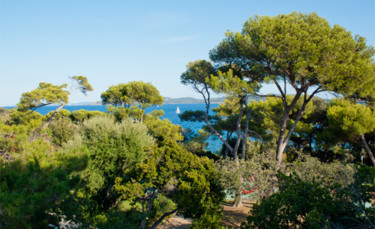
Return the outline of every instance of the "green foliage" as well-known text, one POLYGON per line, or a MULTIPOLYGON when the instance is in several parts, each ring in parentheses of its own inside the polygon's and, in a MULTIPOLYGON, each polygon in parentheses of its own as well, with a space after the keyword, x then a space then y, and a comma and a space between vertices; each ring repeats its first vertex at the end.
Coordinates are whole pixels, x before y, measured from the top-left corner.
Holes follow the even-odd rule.
MULTIPOLYGON (((59 107, 55 111, 51 113, 46 116, 48 119, 46 123, 41 126, 44 129, 50 124, 57 114, 68 102, 69 96, 73 89, 79 89, 85 96, 87 91, 92 91, 93 89, 89 83, 86 77, 82 76, 71 76, 72 81, 76 82, 77 86, 76 87, 73 83, 70 91, 65 90, 68 84, 63 84, 59 86, 48 83, 41 82, 38 88, 33 90, 29 92, 23 93, 19 103, 17 105, 20 112, 26 112, 31 109, 32 111, 40 107, 52 104, 59 104, 59 107)), ((59 114, 62 115, 67 114, 64 112, 59 114)), ((36 134, 32 137, 34 137, 38 134, 36 134)), ((25 116, 24 114, 20 117, 25 116)), ((22 119, 18 121, 23 121, 22 119)))
POLYGON ((82 122, 89 119, 93 117, 102 116, 106 116, 106 113, 98 111, 89 111, 81 109, 82 110, 76 110, 72 112, 70 116, 73 122, 82 122))
POLYGON ((70 119, 66 117, 62 117, 51 123, 48 127, 51 131, 52 142, 57 145, 60 146, 69 141, 74 135, 78 128, 70 119))
POLYGON ((0 158, 0 162, 5 162, 10 159, 14 159, 14 156, 23 151, 24 151, 28 137, 28 133, 30 132, 30 128, 28 126, 20 125, 14 125, 10 126, 2 123, 0 123, 0 153, 4 156, 0 158))
POLYGON ((256 81, 245 81, 243 80, 241 75, 235 75, 233 69, 229 69, 227 72, 223 72, 219 70, 217 73, 217 77, 212 75, 211 77, 206 79, 206 83, 210 85, 213 90, 220 93, 225 93, 227 96, 232 97, 238 97, 249 94, 253 94, 259 89, 259 85, 254 82, 256 81))
POLYGON ((223 226, 222 225, 222 212, 213 212, 211 213, 202 215, 200 218, 193 220, 193 222, 191 226, 192 229, 198 229, 202 228, 211 229, 227 229, 227 227, 223 226))
POLYGON ((158 143, 162 145, 164 141, 165 142, 173 141, 175 142, 182 141, 183 139, 182 132, 182 128, 181 126, 172 124, 168 119, 161 120, 159 117, 151 115, 147 115, 144 121, 145 124, 151 133, 154 138, 157 139, 158 143))
POLYGON ((146 127, 139 123, 134 123, 131 119, 124 120, 120 123, 116 123, 113 119, 106 117, 95 117, 84 122, 79 131, 79 135, 68 145, 73 149, 77 147, 85 149, 89 152, 90 159, 88 163, 88 169, 82 174, 87 184, 87 188, 92 195, 98 195, 113 183, 116 177, 127 169, 132 167, 145 159, 147 148, 154 144, 152 137, 148 135, 148 131, 146 127))
POLYGON ((314 13, 307 14, 295 13, 278 15, 274 17, 264 16, 256 16, 245 22, 241 33, 227 32, 226 37, 217 47, 210 52, 210 59, 216 63, 220 69, 233 69, 213 80, 213 88, 222 90, 227 93, 226 87, 237 93, 237 88, 244 88, 245 83, 253 84, 255 89, 252 93, 257 92, 257 87, 262 83, 272 83, 277 87, 279 94, 267 95, 277 97, 282 99, 279 126, 275 126, 279 131, 275 135, 277 139, 278 168, 283 160, 283 153, 295 128, 305 132, 303 135, 308 135, 312 126, 307 125, 297 126, 305 111, 306 107, 317 93, 324 91, 332 91, 347 96, 356 96, 362 98, 368 98, 375 97, 374 91, 375 79, 374 69, 375 63, 373 59, 375 48, 366 45, 365 39, 359 36, 353 37, 351 33, 337 25, 331 27, 327 21, 314 13), (287 83, 293 88, 294 94, 293 99, 288 99, 287 83), (302 101, 301 105, 294 117, 290 117, 291 113, 298 105, 298 100, 302 101), (308 95, 308 89, 313 89, 310 95, 308 95))
MULTIPOLYGON (((2 125, 1 130, 0 142, 1 147, 0 174, 0 189, 1 209, 2 210, 0 227, 5 228, 47 228, 47 223, 57 224, 59 217, 52 213, 58 213, 65 209, 64 202, 69 193, 77 184, 78 180, 74 173, 84 168, 86 164, 86 159, 83 155, 71 154, 65 154, 58 151, 54 151, 52 146, 47 142, 41 140, 31 141, 28 140, 28 130, 25 126, 17 125, 10 126, 2 125)), ((66 212, 67 215, 72 216, 66 212)))
POLYGON ((10 124, 21 125, 26 125, 32 127, 30 128, 34 128, 38 126, 42 123, 43 117, 41 114, 34 111, 26 111, 16 110, 12 110, 12 111, 10 114, 10 124))
POLYGON ((135 120, 140 120, 142 119, 144 114, 144 110, 136 106, 126 107, 121 106, 117 106, 109 105, 107 108, 109 114, 113 115, 116 119, 118 121, 125 120, 123 119, 131 118, 135 120))
POLYGON ((31 92, 27 92, 23 93, 19 104, 17 105, 20 110, 24 110, 35 109, 39 107, 51 104, 64 104, 68 103, 68 98, 69 92, 64 89, 68 86, 65 84, 59 85, 54 85, 49 83, 41 82, 37 89, 32 90, 31 92))
POLYGON ((356 168, 357 166, 358 173, 356 174, 357 178, 360 182, 363 187, 366 187, 366 191, 371 191, 375 190, 375 169, 371 167, 369 167, 363 164, 357 164, 356 168))
POLYGON ((365 157, 365 160, 372 161, 373 166, 375 166, 375 160, 373 153, 374 147, 372 137, 375 132, 375 113, 371 108, 363 104, 355 103, 349 100, 343 99, 335 99, 331 101, 326 113, 327 117, 326 122, 321 125, 321 128, 317 135, 317 142, 321 149, 333 152, 338 155, 347 155, 348 159, 351 160, 355 159, 359 161, 361 156, 363 156, 365 151, 369 157, 365 157))
POLYGON ((197 122, 204 122, 205 112, 201 110, 194 110, 196 111, 191 110, 187 110, 180 114, 179 115, 180 120, 184 121, 197 122))
POLYGON ((202 89, 198 89, 202 86, 205 87, 206 84, 206 78, 208 78, 213 74, 215 74, 215 70, 211 62, 203 60, 196 60, 198 61, 190 62, 187 66, 187 71, 182 74, 180 78, 181 78, 181 83, 185 85, 192 85, 194 89, 198 91, 202 91, 202 89))
MULTIPOLYGON (((213 110, 218 115, 214 115, 210 117, 210 121, 216 130, 220 132, 220 133, 227 132, 227 136, 231 136, 237 129, 236 126, 236 122, 237 122, 239 118, 241 118, 242 122, 242 126, 245 126, 244 117, 240 117, 239 116, 239 110, 241 102, 240 101, 237 97, 226 97, 223 103, 219 104, 219 106, 211 110, 213 110)), ((206 129, 207 131, 207 128, 203 128, 206 129)))
MULTIPOLYGON (((374 82, 373 63, 372 57, 374 54, 374 49, 366 45, 364 38, 358 36, 353 38, 352 34, 341 27, 337 25, 331 27, 327 21, 319 16, 315 13, 306 14, 294 12, 288 15, 279 15, 275 17, 264 16, 264 17, 257 16, 249 19, 244 25, 241 35, 237 35, 233 38, 241 51, 242 56, 249 58, 250 62, 256 61, 253 66, 258 69, 257 65, 268 65, 259 61, 266 56, 272 63, 273 68, 269 69, 263 66, 263 71, 269 71, 269 75, 264 76, 273 79, 277 76, 281 76, 285 72, 290 81, 298 85, 305 85, 307 80, 312 85, 321 85, 330 90, 347 94, 351 94, 360 89, 362 94, 373 93, 374 82), (363 80, 358 80, 358 76, 363 80), (262 54, 257 57, 256 54, 262 54), (290 72, 286 70, 290 68, 290 72)), ((228 34, 229 38, 234 34, 228 34)))
POLYGON ((314 181, 325 187, 330 187, 338 184, 343 187, 347 187, 354 183, 354 176, 356 172, 356 168, 351 164, 343 164, 342 162, 336 161, 328 163, 324 163, 313 157, 305 155, 301 155, 298 160, 296 160, 290 168, 290 171, 292 171, 302 179, 305 181, 310 182, 314 181))
POLYGON ((9 116, 11 112, 9 109, 3 108, 0 107, 0 122, 1 122, 5 123, 10 121, 10 117, 9 116))
POLYGON ((206 148, 208 144, 206 141, 210 136, 211 135, 207 132, 201 129, 198 130, 198 133, 194 133, 191 129, 187 128, 189 129, 184 129, 182 133, 183 137, 183 145, 184 149, 200 157, 207 157, 216 161, 220 159, 220 156, 215 153, 206 150, 205 148, 206 148))
POLYGON ((82 94, 86 95, 88 91, 93 91, 93 89, 89 82, 88 81, 86 77, 82 76, 74 76, 70 78, 77 83, 76 89, 79 89, 82 94))
MULTIPOLYGON (((71 114, 71 112, 69 110, 63 109, 59 111, 55 114, 55 119, 66 118, 70 118, 71 114)), ((50 111, 49 113, 45 115, 45 119, 47 119, 47 120, 56 112, 54 111, 50 111)))
MULTIPOLYGON (((246 161, 241 160, 237 163, 230 160, 220 160, 215 163, 216 170, 219 175, 219 181, 228 192, 233 196, 242 195, 242 190, 251 190, 256 194, 251 197, 258 200, 266 198, 275 193, 278 182, 277 173, 274 166, 277 162, 274 157, 274 148, 257 142, 249 142, 249 144, 246 161)), ((356 171, 355 167, 350 164, 344 164, 337 161, 329 163, 325 163, 321 162, 317 159, 310 156, 304 155, 299 152, 298 158, 292 163, 283 166, 278 170, 287 174, 294 173, 307 182, 316 182, 327 188, 337 185, 344 187, 350 187, 354 182, 354 176, 356 171)))
POLYGON ((110 86, 109 89, 101 94, 102 103, 105 104, 111 104, 115 106, 119 106, 130 107, 131 104, 132 106, 132 101, 128 94, 127 87, 127 85, 125 84, 119 84, 116 86, 110 86))
POLYGON ((126 107, 120 106, 108 105, 107 108, 107 112, 115 118, 117 122, 118 121, 121 122, 121 120, 129 118, 129 108, 124 108, 126 107))
MULTIPOLYGON (((269 97, 265 100, 255 101, 249 102, 249 108, 252 114, 251 126, 255 128, 262 136, 264 140, 277 139, 283 114, 283 103, 281 99, 273 97, 269 97)), ((297 125, 294 131, 295 132, 295 136, 299 136, 303 134, 307 134, 312 131, 312 124, 304 122, 314 113, 314 103, 310 103, 306 105, 301 121, 297 125)), ((289 113, 289 117, 291 120, 295 119, 297 114, 302 107, 303 103, 303 98, 300 98, 297 102, 295 106, 291 109, 289 113)), ((286 99, 289 104, 293 98, 292 96, 287 96, 286 99)), ((289 130, 294 122, 290 121, 287 126, 289 130)))
POLYGON ((360 104, 356 104, 348 100, 338 99, 333 99, 327 111, 328 124, 330 128, 328 129, 331 131, 330 136, 334 135, 334 138, 338 140, 342 139, 344 140, 348 140, 357 138, 361 135, 371 132, 375 129, 375 112, 368 107, 364 105, 360 104))
POLYGON ((114 106, 109 108, 109 112, 115 116, 117 120, 121 120, 124 118, 130 117, 143 122, 144 110, 152 105, 163 105, 164 98, 160 94, 156 87, 155 87, 150 83, 145 83, 141 81, 134 81, 127 84, 120 84, 116 86, 112 86, 105 92, 101 96, 103 104, 110 104, 114 106), (135 106, 138 105, 139 107, 135 106))
POLYGON ((154 201, 153 207, 149 215, 150 221, 154 221, 158 219, 164 215, 166 213, 176 208, 176 204, 170 199, 162 194, 159 194, 158 198, 154 201))
POLYGON ((242 224, 242 228, 330 228, 333 224, 348 227, 355 226, 357 222, 355 218, 359 212, 355 212, 352 206, 353 204, 348 201, 347 196, 344 192, 337 192, 332 194, 328 188, 321 186, 319 182, 302 180, 296 175, 287 176, 283 174, 279 174, 280 180, 279 186, 279 191, 267 199, 263 199, 260 203, 254 205, 246 223, 242 224))
MULTIPOLYGON (((140 197, 146 199, 148 203, 152 203, 152 201, 159 198, 161 194, 172 200, 176 205, 177 211, 186 217, 199 218, 203 215, 208 214, 215 214, 215 212, 220 212, 221 207, 220 203, 224 197, 221 186, 216 181, 216 173, 213 168, 213 163, 207 158, 200 158, 186 151, 173 141, 165 141, 162 146, 156 148, 147 160, 143 163, 138 164, 134 171, 131 171, 120 179, 116 179, 115 190, 124 198, 136 200, 140 197), (158 196, 151 194, 158 190, 158 196)), ((145 212, 147 218, 150 213, 145 212)))
POLYGON ((357 167, 357 172, 355 177, 356 179, 354 183, 351 187, 351 199, 355 204, 356 210, 360 213, 361 221, 361 225, 363 225, 363 228, 368 228, 375 227, 375 191, 374 193, 375 187, 375 168, 367 166, 363 164, 357 164, 356 169, 357 167))
POLYGON ((158 90, 150 83, 145 83, 141 81, 134 81, 127 84, 120 84, 116 86, 112 86, 105 92, 101 96, 103 104, 111 104, 115 106, 120 106, 129 107, 132 105, 138 104, 141 108, 143 110, 148 107, 152 105, 162 105, 163 101, 163 97, 160 95, 158 90))
POLYGON ((128 83, 128 89, 129 97, 135 102, 139 104, 139 105, 143 110, 148 107, 152 105, 162 105, 164 100, 162 96, 160 95, 158 90, 150 83, 146 83, 139 81, 135 81, 128 83))
MULTIPOLYGON (((255 199, 261 200, 261 198, 270 196, 275 190, 273 189, 276 187, 277 179, 277 172, 275 169, 276 160, 269 155, 266 154, 255 157, 253 157, 247 160, 239 160, 237 164, 235 161, 228 160, 221 160, 215 163, 216 170, 219 175, 219 181, 227 191, 237 198, 239 198, 238 195, 242 195, 242 190, 257 190, 256 193, 255 199)), ((282 171, 285 171, 285 168, 281 168, 282 171)))

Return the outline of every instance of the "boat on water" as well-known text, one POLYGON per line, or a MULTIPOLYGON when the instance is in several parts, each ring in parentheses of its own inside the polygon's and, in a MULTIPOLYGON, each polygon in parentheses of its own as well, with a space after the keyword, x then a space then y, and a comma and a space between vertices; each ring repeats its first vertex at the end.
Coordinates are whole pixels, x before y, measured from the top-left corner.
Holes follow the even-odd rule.
POLYGON ((176 114, 180 114, 180 110, 179 107, 177 107, 176 112, 176 114))

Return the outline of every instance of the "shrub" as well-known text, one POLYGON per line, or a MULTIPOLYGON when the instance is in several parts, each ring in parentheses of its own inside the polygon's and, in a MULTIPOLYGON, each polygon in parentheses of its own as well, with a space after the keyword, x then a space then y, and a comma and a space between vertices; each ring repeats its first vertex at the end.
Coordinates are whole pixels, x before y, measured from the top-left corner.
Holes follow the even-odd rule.
MULTIPOLYGON (((66 144, 66 150, 71 151, 80 150, 89 152, 89 157, 88 168, 83 172, 82 176, 86 183, 86 188, 90 197, 92 195, 97 197, 97 201, 102 204, 108 201, 114 201, 108 192, 113 184, 115 178, 123 173, 126 169, 134 167, 136 163, 144 160, 146 156, 147 147, 153 146, 154 142, 153 138, 148 134, 148 130, 142 123, 135 123, 129 119, 124 120, 120 123, 115 122, 112 118, 99 116, 86 120, 80 128, 76 137, 66 144)), ((109 203, 106 203, 105 209, 109 203)))
POLYGON ((166 213, 176 208, 176 204, 170 199, 164 195, 163 194, 159 194, 157 199, 154 201, 152 210, 151 211, 149 214, 149 218, 153 221, 157 220, 161 217, 166 213))
MULTIPOLYGON (((69 118, 71 114, 71 112, 69 110, 63 109, 56 113, 56 114, 54 118, 56 120, 60 119, 61 118, 69 118)), ((53 111, 51 111, 47 114, 45 115, 45 119, 47 120, 55 113, 54 109, 53 111)))
POLYGON ((291 166, 291 171, 295 172, 302 179, 306 181, 312 181, 314 180, 328 187, 334 185, 336 182, 342 186, 348 186, 354 182, 354 175, 356 172, 356 168, 351 164, 344 164, 339 161, 335 161, 328 163, 324 163, 318 160, 317 158, 305 155, 306 156, 300 156, 299 160, 294 162, 291 166))
POLYGON ((11 112, 11 110, 5 108, 1 108, 0 106, 0 121, 4 123, 8 122, 10 121, 10 117, 9 116, 11 112))
POLYGON ((52 137, 52 142, 57 145, 61 146, 73 137, 78 128, 77 127, 70 119, 66 117, 63 117, 58 119, 53 122, 48 126, 51 131, 52 137))
POLYGON ((11 118, 10 124, 21 125, 26 125, 32 128, 34 128, 40 125, 42 125, 41 124, 43 120, 43 116, 40 114, 34 111, 28 111, 30 110, 24 111, 12 110, 12 112, 10 115, 10 120, 11 118))
POLYGON ((260 203, 254 205, 246 223, 242 223, 242 228, 328 228, 340 226, 349 228, 358 225, 362 220, 362 212, 357 211, 356 204, 350 200, 351 193, 346 189, 341 189, 336 185, 336 191, 332 193, 333 187, 330 189, 323 186, 314 180, 310 181, 304 181, 295 174, 288 176, 280 173, 279 192, 275 193, 267 199, 263 199, 260 203))
POLYGON ((107 115, 106 113, 98 111, 89 111, 81 109, 82 110, 76 110, 72 112, 70 116, 72 120, 72 121, 77 122, 82 122, 91 118, 96 117, 102 117, 107 115))
POLYGON ((22 148, 15 152, 8 152, 12 156, 12 160, 0 160, 0 197, 1 203, 0 228, 46 228, 49 223, 57 225, 58 221, 57 216, 51 213, 64 210, 63 203, 65 199, 76 186, 78 180, 74 173, 84 168, 86 164, 84 157, 53 151, 51 146, 46 142, 40 139, 30 142, 21 139, 22 148))

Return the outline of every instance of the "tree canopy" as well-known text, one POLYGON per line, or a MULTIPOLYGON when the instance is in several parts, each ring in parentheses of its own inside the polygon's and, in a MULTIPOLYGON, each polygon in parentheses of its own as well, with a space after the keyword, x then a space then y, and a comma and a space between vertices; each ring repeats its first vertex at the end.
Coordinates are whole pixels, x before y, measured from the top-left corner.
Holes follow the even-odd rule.
POLYGON ((163 98, 160 94, 158 90, 151 83, 147 83, 140 81, 135 81, 125 84, 119 84, 116 86, 110 86, 106 92, 103 92, 101 96, 103 104, 111 104, 111 105, 128 107, 138 104, 142 110, 152 105, 163 105, 163 98))
POLYGON ((35 109, 44 106, 52 104, 57 104, 68 103, 68 96, 69 94, 67 90, 66 91, 67 84, 58 85, 54 85, 50 83, 41 82, 37 88, 29 92, 23 93, 18 106, 19 110, 24 110, 35 109))
POLYGON ((279 93, 259 96, 272 96, 281 98, 283 105, 283 114, 280 127, 277 149, 278 166, 280 166, 285 148, 296 126, 303 115, 306 106, 317 93, 324 91, 329 91, 341 94, 345 96, 375 97, 375 76, 374 72, 375 66, 373 57, 375 52, 374 48, 366 45, 364 37, 354 36, 342 27, 337 25, 331 27, 327 21, 315 13, 305 14, 296 12, 286 15, 282 14, 274 17, 264 16, 255 16, 246 21, 241 32, 227 32, 225 38, 217 47, 210 51, 210 57, 213 62, 221 66, 235 67, 239 73, 238 77, 254 84, 271 83, 275 85, 279 93), (294 119, 291 128, 287 131, 287 126, 290 121, 289 114, 301 97, 303 100, 302 107, 294 119), (294 93, 292 101, 287 100, 287 93, 294 93), (294 92, 288 92, 287 83, 293 88, 294 92))
POLYGON ((41 107, 48 105, 54 104, 58 104, 59 106, 44 125, 44 127, 48 126, 54 118, 57 113, 69 102, 69 96, 75 88, 77 89, 85 95, 89 91, 93 91, 92 87, 89 83, 86 77, 82 76, 73 76, 69 78, 73 81, 72 82, 70 91, 66 90, 67 84, 58 85, 54 85, 50 83, 41 82, 37 88, 29 92, 23 93, 19 103, 17 105, 20 111, 34 110, 41 107))
POLYGON ((360 138, 361 139, 374 167, 375 167, 375 158, 371 149, 365 138, 365 134, 372 132, 375 128, 375 112, 365 105, 359 104, 354 103, 348 100, 341 99, 337 99, 332 101, 330 106, 327 111, 327 115, 329 128, 328 129, 329 135, 334 136, 333 143, 342 140, 342 139, 347 140, 356 139, 360 138))
POLYGON ((36 109, 43 106, 54 104, 67 104, 69 101, 69 96, 73 89, 77 89, 81 91, 85 96, 88 91, 93 91, 92 87, 89 83, 86 77, 82 76, 72 76, 71 79, 73 81, 71 85, 71 89, 69 90, 65 89, 69 86, 66 84, 58 85, 54 85, 50 83, 40 82, 38 87, 32 91, 23 93, 19 103, 18 104, 18 109, 23 110, 36 109))
POLYGON ((160 94, 156 87, 154 87, 151 83, 147 83, 140 81, 134 81, 126 84, 119 84, 116 86, 110 86, 109 89, 101 94, 102 102, 104 104, 110 104, 114 106, 121 106, 127 110, 119 109, 115 110, 118 116, 127 116, 126 113, 132 113, 136 116, 138 116, 142 123, 143 119, 144 110, 152 105, 163 105, 164 98, 160 94), (134 108, 137 104, 141 110, 134 108))

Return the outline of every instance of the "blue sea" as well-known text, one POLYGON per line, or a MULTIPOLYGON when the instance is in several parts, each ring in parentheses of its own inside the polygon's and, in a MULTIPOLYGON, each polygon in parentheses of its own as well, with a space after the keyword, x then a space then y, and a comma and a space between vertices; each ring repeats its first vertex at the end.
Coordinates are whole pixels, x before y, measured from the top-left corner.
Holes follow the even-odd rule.
MULTIPOLYGON (((160 118, 170 120, 174 124, 182 126, 182 128, 187 129, 189 128, 196 133, 198 133, 198 130, 203 127, 203 123, 195 122, 191 122, 181 121, 178 114, 176 112, 178 106, 181 113, 187 110, 205 110, 205 104, 165 104, 162 106, 153 106, 146 109, 146 114, 154 110, 164 110, 164 115, 160 118)), ((107 112, 107 105, 67 105, 62 108, 71 111, 79 110, 81 109, 91 111, 98 111, 107 112)), ((217 137, 213 136, 208 139, 208 146, 206 149, 213 152, 220 150, 222 145, 220 140, 217 137)), ((51 111, 56 110, 57 106, 49 105, 51 106, 47 106, 39 108, 36 111, 43 115, 44 115, 51 111)), ((212 104, 210 108, 214 108, 218 106, 218 104, 212 104)), ((8 108, 13 108, 11 107, 5 107, 8 108)))

